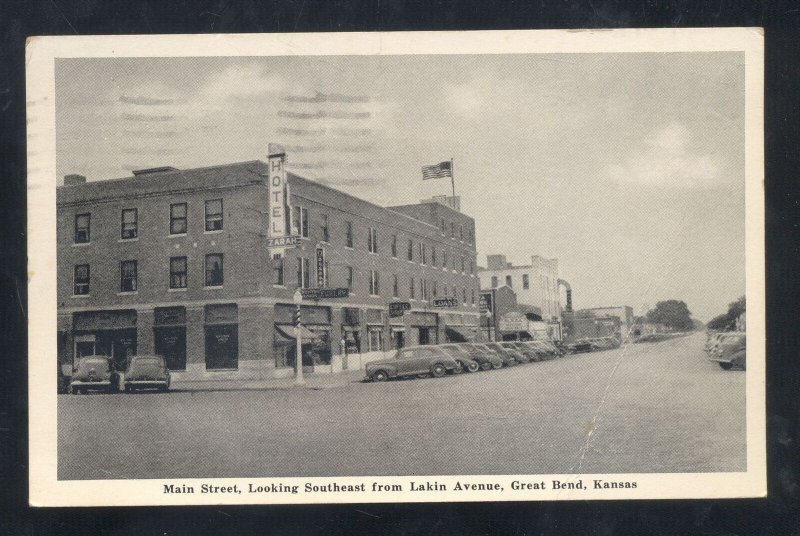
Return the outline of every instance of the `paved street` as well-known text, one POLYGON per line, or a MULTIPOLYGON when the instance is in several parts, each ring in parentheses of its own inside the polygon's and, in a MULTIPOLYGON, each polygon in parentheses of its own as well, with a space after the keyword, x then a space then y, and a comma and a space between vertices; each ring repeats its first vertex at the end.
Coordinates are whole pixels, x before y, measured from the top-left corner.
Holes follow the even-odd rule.
POLYGON ((174 391, 166 394, 59 396, 59 479, 90 479, 428 474, 498 474, 745 471, 745 371, 723 371, 701 351, 706 336, 699 334, 652 344, 639 344, 616 350, 578 355, 489 372, 378 384, 340 382, 324 389, 294 389, 174 391))

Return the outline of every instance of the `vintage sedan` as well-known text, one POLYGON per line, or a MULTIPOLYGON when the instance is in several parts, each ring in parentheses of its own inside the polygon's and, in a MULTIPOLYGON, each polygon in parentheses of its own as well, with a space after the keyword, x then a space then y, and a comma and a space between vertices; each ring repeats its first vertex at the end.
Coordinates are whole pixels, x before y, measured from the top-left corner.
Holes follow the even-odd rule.
POLYGON ((503 352, 499 352, 485 343, 473 343, 473 346, 477 348, 482 351, 489 353, 502 360, 504 367, 512 366, 517 364, 517 361, 508 353, 504 351, 503 352))
POLYGON ((113 366, 112 360, 110 357, 98 355, 80 357, 74 365, 70 383, 70 392, 73 394, 83 394, 90 390, 103 391, 110 393, 119 390, 119 377, 113 366))
POLYGON ((136 390, 151 388, 166 391, 169 389, 171 380, 170 372, 163 357, 156 355, 136 355, 131 357, 128 367, 124 374, 124 388, 126 392, 132 392, 136 390))
POLYGON ((746 335, 743 333, 736 334, 722 339, 719 345, 711 356, 711 360, 717 362, 722 369, 727 370, 734 368, 746 369, 746 335))
POLYGON ((482 370, 497 369, 501 368, 503 365, 503 360, 499 357, 491 350, 482 348, 478 345, 471 343, 457 343, 452 346, 457 346, 467 353, 472 359, 478 362, 482 370))
POLYGON ((524 355, 519 351, 513 348, 504 347, 500 343, 496 342, 485 343, 489 348, 495 350, 499 354, 504 353, 513 360, 517 363, 526 363, 530 362, 530 358, 524 355))
POLYGON ((438 345, 437 347, 448 354, 460 364, 463 370, 471 373, 480 370, 480 366, 479 362, 471 357, 465 350, 454 344, 438 345))
POLYGON ((413 346, 397 350, 391 359, 369 362, 365 367, 366 380, 378 382, 385 381, 391 378, 430 375, 434 377, 442 377, 448 372, 453 372, 461 367, 459 363, 448 354, 434 346, 413 346))
POLYGON ((519 352, 524 356, 531 362, 536 362, 541 361, 542 357, 535 349, 520 342, 516 341, 506 341, 498 343, 504 348, 515 350, 519 352))

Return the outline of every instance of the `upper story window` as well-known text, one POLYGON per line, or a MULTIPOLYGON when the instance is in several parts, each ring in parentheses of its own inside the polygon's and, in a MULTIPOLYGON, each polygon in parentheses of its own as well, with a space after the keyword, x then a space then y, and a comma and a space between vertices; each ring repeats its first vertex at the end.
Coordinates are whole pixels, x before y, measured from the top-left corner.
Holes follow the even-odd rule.
POLYGON ((491 279, 491 287, 493 288, 497 288, 498 286, 498 277, 496 276, 492 276, 491 279))
POLYGON ((440 229, 442 234, 445 234, 447 229, 445 218, 441 218, 440 221, 440 229))
POLYGON ((421 264, 427 264, 427 248, 426 244, 420 242, 419 246, 420 260, 421 264))
POLYGON ((450 224, 450 236, 451 238, 455 238, 455 224, 456 223, 452 222, 450 224))
POLYGON ((178 289, 187 288, 187 256, 170 257, 170 278, 169 287, 172 289, 178 289))
POLYGON ((307 238, 309 237, 309 228, 308 209, 300 206, 295 206, 293 209, 294 220, 293 218, 293 230, 294 234, 307 238))
POLYGON ((431 266, 435 267, 437 262, 435 246, 431 246, 431 266))
POLYGON ((368 251, 371 253, 377 253, 377 229, 370 227, 368 230, 368 251))
POLYGON ((397 235, 395 234, 396 235, 392 235, 391 246, 391 256, 395 258, 397 258, 397 235))
POLYGON ((476 296, 475 295, 475 290, 473 287, 471 290, 471 304, 474 305, 476 296))
POLYGON ((447 267, 448 257, 448 253, 446 249, 444 249, 442 255, 442 267, 445 268, 447 267))
POLYGON ((475 261, 471 260, 469 262, 469 273, 474 275, 475 271, 474 270, 474 262, 475 261))
POLYGON ((78 244, 83 243, 90 243, 90 216, 89 212, 84 214, 79 214, 75 216, 75 222, 74 243, 78 244))
POLYGON ((351 248, 353 247, 353 226, 352 222, 348 221, 345 224, 345 246, 351 248))
POLYGON ((346 286, 350 291, 354 291, 354 270, 352 266, 347 266, 346 269, 346 283, 345 281, 346 286))
POLYGON ((275 254, 272 259, 273 271, 273 285, 284 285, 284 268, 285 264, 284 257, 279 254, 275 254))
POLYGON ((510 275, 506 275, 505 280, 507 286, 511 288, 512 286, 513 288, 512 281, 512 276, 510 275))
POLYGON ((88 295, 90 288, 90 268, 88 264, 83 264, 74 266, 74 286, 73 295, 88 295))
POLYGON ((327 214, 321 214, 321 231, 322 241, 329 242, 330 237, 329 234, 329 219, 327 214))
POLYGON ((438 292, 437 286, 438 288, 437 281, 435 280, 433 280, 432 285, 432 296, 433 298, 437 298, 438 292))
POLYGON ((224 283, 224 275, 223 254, 209 254, 205 256, 205 286, 209 287, 222 286, 224 283))
POLYGON ((205 200, 205 231, 217 231, 223 229, 223 200, 221 199, 205 200))
POLYGON ((428 288, 427 281, 424 279, 420 279, 420 284, 421 296, 423 301, 427 301, 429 297, 428 294, 428 288))
POLYGON ((408 242, 407 254, 407 258, 409 261, 413 261, 413 240, 409 239, 408 242))
POLYGON ((415 299, 415 280, 412 276, 410 279, 409 288, 409 295, 411 299, 415 299))
POLYGON ((464 239, 464 228, 462 223, 459 227, 459 240, 463 241, 464 239))
POLYGON ((121 239, 134 239, 138 237, 138 209, 134 208, 129 209, 123 209, 121 213, 121 239))
POLYGON ((393 279, 392 296, 396 298, 399 297, 399 279, 397 275, 393 275, 393 279))
POLYGON ((464 256, 461 256, 461 271, 463 274, 466 270, 466 261, 464 256))
POLYGON ((470 225, 468 228, 468 243, 472 244, 474 239, 474 232, 472 227, 470 225))
POLYGON ((127 260, 125 261, 121 261, 120 266, 120 292, 133 292, 137 291, 137 260, 127 260))
POLYGON ((185 203, 170 204, 170 235, 181 234, 187 234, 187 204, 185 203))
POLYGON ((377 271, 371 269, 370 274, 370 295, 376 296, 379 295, 379 275, 377 271))
POLYGON ((310 262, 308 258, 298 257, 297 260, 297 286, 301 288, 310 288, 310 262))
POLYGON ((462 302, 465 306, 467 303, 467 292, 466 288, 462 288, 462 302))
POLYGON ((522 281, 523 289, 529 289, 529 275, 527 274, 523 274, 522 277, 522 281))

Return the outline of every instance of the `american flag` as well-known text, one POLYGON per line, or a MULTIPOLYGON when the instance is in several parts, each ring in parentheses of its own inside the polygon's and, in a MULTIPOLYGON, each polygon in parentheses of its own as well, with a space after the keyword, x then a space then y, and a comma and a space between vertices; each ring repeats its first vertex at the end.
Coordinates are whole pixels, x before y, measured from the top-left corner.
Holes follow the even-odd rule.
POLYGON ((435 165, 425 166, 422 168, 423 180, 444 178, 445 177, 452 177, 452 167, 450 161, 446 161, 435 165))

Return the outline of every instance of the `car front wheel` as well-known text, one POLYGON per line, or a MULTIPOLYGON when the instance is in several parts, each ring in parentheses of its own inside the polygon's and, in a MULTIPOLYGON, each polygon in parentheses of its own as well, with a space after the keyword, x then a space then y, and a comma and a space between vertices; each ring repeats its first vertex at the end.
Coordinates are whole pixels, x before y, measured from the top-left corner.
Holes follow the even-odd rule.
POLYGON ((732 363, 728 362, 720 362, 719 365, 723 370, 730 370, 732 367, 732 363))
POLYGON ((473 373, 479 370, 480 368, 479 364, 477 362, 473 362, 468 365, 467 370, 468 372, 473 373))
POLYGON ((483 371, 486 371, 492 368, 492 363, 488 362, 481 364, 480 367, 483 371))
POLYGON ((383 382, 388 380, 389 376, 387 372, 383 370, 378 370, 372 374, 372 381, 377 382, 383 382))
POLYGON ((439 378, 445 375, 447 370, 445 366, 444 365, 440 363, 435 363, 431 368, 431 375, 436 378, 439 378))

